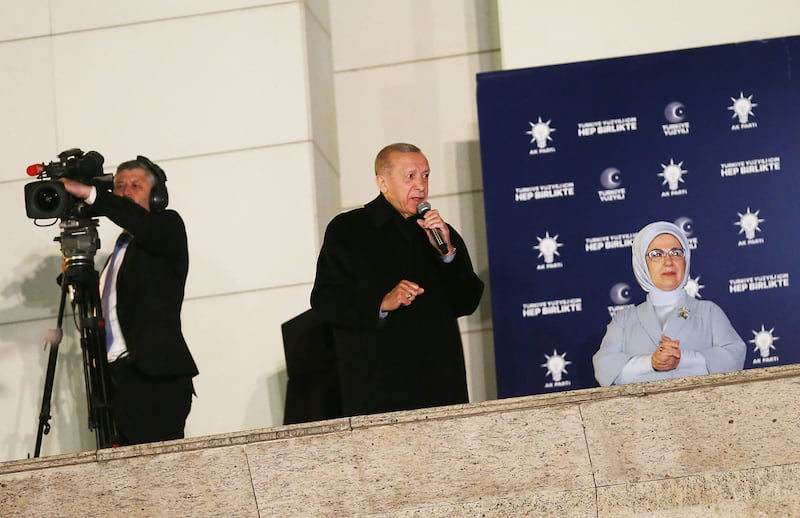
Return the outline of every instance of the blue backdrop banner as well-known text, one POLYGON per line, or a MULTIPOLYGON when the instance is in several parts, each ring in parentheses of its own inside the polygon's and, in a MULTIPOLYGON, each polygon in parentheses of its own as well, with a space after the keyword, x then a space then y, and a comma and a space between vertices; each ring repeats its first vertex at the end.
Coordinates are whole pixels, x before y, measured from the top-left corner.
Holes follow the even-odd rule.
POLYGON ((800 36, 562 65, 478 74, 477 92, 489 254, 498 395, 504 397, 597 386, 591 362, 613 313, 646 299, 631 270, 631 244, 636 233, 649 222, 660 220, 676 223, 688 235, 693 254, 687 290, 693 297, 715 301, 725 312, 747 346, 745 369, 800 362, 800 303, 796 281, 800 266, 797 225, 800 220, 800 69, 794 70, 793 58, 800 55, 800 36))

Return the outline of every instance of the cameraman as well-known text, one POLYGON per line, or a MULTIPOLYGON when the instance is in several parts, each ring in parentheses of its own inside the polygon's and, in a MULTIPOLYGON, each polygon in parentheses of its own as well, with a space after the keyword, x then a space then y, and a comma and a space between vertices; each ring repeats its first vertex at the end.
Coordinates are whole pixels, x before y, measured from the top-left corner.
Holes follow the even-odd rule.
POLYGON ((107 355, 111 374, 110 402, 121 445, 127 445, 183 438, 185 421, 190 411, 194 391, 192 381, 198 370, 182 334, 180 316, 188 267, 188 246, 184 223, 177 212, 164 209, 167 203, 166 176, 160 168, 144 157, 119 164, 113 180, 113 193, 66 178, 59 179, 70 194, 87 202, 94 214, 107 217, 124 229, 100 278, 101 296, 105 322, 107 355))

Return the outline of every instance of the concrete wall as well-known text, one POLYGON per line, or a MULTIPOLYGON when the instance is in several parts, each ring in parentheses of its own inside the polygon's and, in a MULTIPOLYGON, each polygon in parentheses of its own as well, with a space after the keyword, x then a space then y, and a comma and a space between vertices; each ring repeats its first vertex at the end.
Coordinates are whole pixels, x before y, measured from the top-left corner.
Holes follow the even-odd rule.
POLYGON ((499 517, 540 516, 579 517, 779 517, 800 515, 800 420, 796 411, 800 402, 800 366, 788 366, 625 386, 585 390, 441 408, 335 420, 255 431, 0 464, 0 513, 4 518, 35 516, 283 516, 499 517))

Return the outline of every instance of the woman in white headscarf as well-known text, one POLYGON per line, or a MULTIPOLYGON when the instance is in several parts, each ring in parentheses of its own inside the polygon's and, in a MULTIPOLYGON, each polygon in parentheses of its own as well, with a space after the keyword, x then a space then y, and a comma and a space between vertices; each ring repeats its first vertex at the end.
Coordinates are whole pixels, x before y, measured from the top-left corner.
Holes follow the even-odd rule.
POLYGON ((632 248, 632 263, 636 278, 642 289, 648 293, 646 301, 635 307, 618 312, 609 324, 599 350, 593 357, 596 380, 603 386, 740 370, 744 363, 747 348, 722 310, 713 302, 691 298, 683 289, 689 277, 690 251, 687 238, 680 228, 669 222, 654 222, 643 228, 636 236, 632 248))

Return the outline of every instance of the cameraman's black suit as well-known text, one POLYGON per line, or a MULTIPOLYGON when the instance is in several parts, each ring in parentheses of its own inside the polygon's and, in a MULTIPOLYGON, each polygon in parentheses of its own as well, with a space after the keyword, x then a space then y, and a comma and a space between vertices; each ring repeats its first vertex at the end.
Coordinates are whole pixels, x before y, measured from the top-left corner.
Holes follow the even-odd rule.
POLYGON ((98 188, 92 210, 98 215, 105 216, 134 236, 129 244, 117 277, 117 316, 129 354, 111 364, 112 380, 111 400, 112 408, 124 444, 129 444, 183 438, 183 425, 191 407, 192 377, 199 373, 182 334, 180 316, 189 261, 187 238, 184 224, 179 214, 172 210, 148 211, 131 200, 98 188), (166 401, 166 408, 153 409, 153 401, 166 401))

